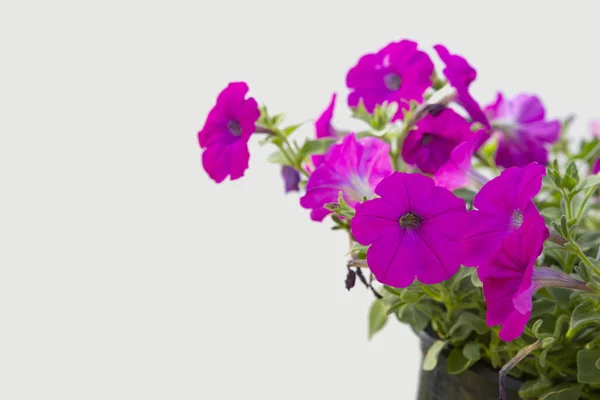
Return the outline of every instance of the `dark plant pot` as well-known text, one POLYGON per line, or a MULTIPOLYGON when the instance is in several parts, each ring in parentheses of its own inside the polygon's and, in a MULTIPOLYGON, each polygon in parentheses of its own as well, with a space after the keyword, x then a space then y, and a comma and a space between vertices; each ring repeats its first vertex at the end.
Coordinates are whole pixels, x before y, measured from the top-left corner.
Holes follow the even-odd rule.
MULTIPOLYGON (((448 352, 447 350, 440 354, 437 365, 433 371, 424 371, 421 367, 417 400, 479 400, 498 399, 499 393, 499 380, 498 371, 494 369, 487 363, 479 362, 462 373, 454 375, 448 373, 446 367, 448 352)), ((518 392, 522 382, 508 375, 506 381, 506 400, 520 400, 518 392)), ((421 348, 424 356, 436 339, 424 331, 419 334, 421 341, 421 348)))

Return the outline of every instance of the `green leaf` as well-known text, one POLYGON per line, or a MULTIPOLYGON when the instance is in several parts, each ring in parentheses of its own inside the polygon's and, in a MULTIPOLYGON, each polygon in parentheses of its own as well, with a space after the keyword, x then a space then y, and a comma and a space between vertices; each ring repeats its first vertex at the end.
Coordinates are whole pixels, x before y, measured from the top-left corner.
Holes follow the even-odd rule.
POLYGON ((477 193, 473 191, 468 189, 462 188, 458 189, 453 192, 456 196, 464 200, 469 203, 472 203, 475 195, 477 193))
POLYGON ((463 354, 462 350, 458 348, 454 348, 450 353, 447 362, 447 369, 450 374, 458 374, 464 371, 474 364, 474 362, 466 358, 463 354))
POLYGON ((470 342, 465 345, 463 349, 463 355, 468 359, 474 362, 478 361, 481 357, 481 345, 478 343, 474 342, 470 342))
POLYGON ((554 207, 548 207, 541 210, 540 213, 543 217, 551 221, 559 220, 562 214, 560 208, 554 207))
POLYGON ((382 300, 376 299, 372 304, 369 314, 369 339, 370 339, 385 326, 388 318, 387 311, 387 306, 382 300))
POLYGON ((577 354, 577 379, 579 383, 600 384, 600 368, 598 368, 600 361, 600 350, 580 350, 577 354))
POLYGON ((298 153, 298 159, 302 160, 307 156, 313 154, 322 154, 326 153, 329 148, 336 140, 332 138, 324 138, 322 139, 306 140, 300 149, 298 153))
POLYGON ((579 191, 594 187, 600 186, 600 175, 591 175, 580 181, 578 185, 575 187, 574 191, 579 191))
POLYGON ((430 316, 424 312, 420 310, 417 304, 408 304, 403 308, 397 314, 400 321, 408 324, 412 326, 415 331, 420 331, 426 328, 430 321, 430 316))
POLYGON ((469 327, 474 330, 479 334, 487 333, 489 329, 486 324, 483 318, 470 312, 463 312, 457 319, 455 324, 451 328, 449 332, 450 336, 459 327, 464 325, 469 327))
POLYGON ((289 136, 291 134, 299 128, 308 122, 310 121, 305 121, 303 122, 289 126, 282 130, 285 136, 289 136))
POLYGON ((424 294, 422 291, 413 289, 411 288, 406 289, 401 295, 401 299, 405 302, 410 304, 418 302, 424 294))
POLYGON ((520 389, 519 392, 520 397, 525 399, 532 398, 537 398, 546 393, 548 389, 551 389, 553 385, 551 381, 543 376, 536 380, 529 380, 524 383, 520 389))
POLYGON ((579 400, 583 386, 584 385, 577 385, 565 384, 551 389, 551 391, 545 393, 539 400, 579 400))
POLYGON ((545 314, 554 314, 556 310, 556 306, 554 302, 550 300, 541 298, 543 299, 538 299, 533 301, 532 305, 531 319, 539 316, 545 314))
POLYGON ((600 324, 600 313, 593 309, 591 305, 587 302, 583 302, 576 307, 571 317, 570 326, 569 330, 566 337, 571 338, 579 331, 583 328, 587 326, 593 325, 600 324))
POLYGON ((423 370, 428 371, 432 371, 436 367, 438 360, 440 352, 442 351, 446 344, 446 342, 441 340, 436 340, 433 344, 428 350, 424 358, 423 363, 423 370))
POLYGON ((395 296, 396 296, 400 297, 402 293, 403 289, 400 289, 386 285, 383 285, 383 289, 395 296))
POLYGON ((276 151, 267 157, 267 161, 274 164, 287 165, 293 165, 281 151, 276 151))

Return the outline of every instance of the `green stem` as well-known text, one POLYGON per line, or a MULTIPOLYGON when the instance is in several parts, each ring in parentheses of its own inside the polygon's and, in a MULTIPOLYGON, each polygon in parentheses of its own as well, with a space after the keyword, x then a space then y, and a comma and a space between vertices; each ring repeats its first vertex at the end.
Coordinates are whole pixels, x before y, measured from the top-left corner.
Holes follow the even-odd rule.
POLYGON ((593 187, 588 190, 588 191, 579 209, 577 214, 576 221, 579 222, 581 218, 584 209, 587 203, 591 197, 594 193, 596 189, 597 188, 593 187))

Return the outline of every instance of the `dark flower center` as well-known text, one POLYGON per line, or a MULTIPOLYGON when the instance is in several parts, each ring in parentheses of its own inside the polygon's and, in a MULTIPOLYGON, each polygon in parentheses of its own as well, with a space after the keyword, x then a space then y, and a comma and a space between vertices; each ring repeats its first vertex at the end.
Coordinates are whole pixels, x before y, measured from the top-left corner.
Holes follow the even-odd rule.
POLYGON ((518 229, 522 224, 523 222, 523 215, 521 211, 517 209, 512 212, 512 216, 511 221, 513 226, 518 229))
POLYGON ((429 133, 425 133, 422 137, 421 142, 422 145, 427 145, 433 141, 435 137, 435 135, 429 133))
POLYGON ((242 132, 241 126, 240 125, 238 121, 234 120, 230 120, 227 125, 227 128, 232 135, 237 136, 241 136, 242 132))
POLYGON ((390 72, 384 76, 384 83, 387 89, 391 91, 396 91, 400 89, 401 85, 401 79, 399 75, 393 72, 390 72))
POLYGON ((414 213, 410 212, 405 214, 399 219, 399 223, 402 228, 409 229, 415 229, 419 227, 422 221, 422 218, 418 215, 414 213))

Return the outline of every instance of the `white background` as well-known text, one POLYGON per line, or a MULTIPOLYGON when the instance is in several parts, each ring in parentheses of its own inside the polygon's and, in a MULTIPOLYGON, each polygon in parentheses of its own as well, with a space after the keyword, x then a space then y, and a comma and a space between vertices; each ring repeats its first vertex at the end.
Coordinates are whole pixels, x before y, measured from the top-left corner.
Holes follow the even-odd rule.
MULTIPOLYGON (((202 170, 196 136, 219 91, 231 80, 246 80, 254 97, 273 111, 287 111, 290 123, 314 118, 325 108, 333 90, 340 94, 334 123, 341 127, 352 126, 345 106, 345 73, 363 53, 377 50, 392 40, 412 38, 428 51, 437 42, 466 57, 480 72, 472 91, 483 104, 493 99, 496 88, 513 95, 523 90, 541 95, 551 115, 561 117, 575 110, 579 118, 573 129, 584 135, 589 117, 600 115, 598 69, 598 12, 592 2, 563 4, 537 1, 468 2, 402 1, 385 2, 279 1, 0 1, 0 235, 0 399, 337 399, 414 398, 420 359, 419 343, 409 328, 393 320, 371 343, 367 339, 367 312, 372 296, 360 286, 348 293, 344 288, 347 237, 309 219, 295 195, 283 195, 278 169, 263 160, 271 150, 252 144, 251 166, 242 180, 215 185, 202 170)), ((310 124, 302 133, 313 134, 310 124)))

